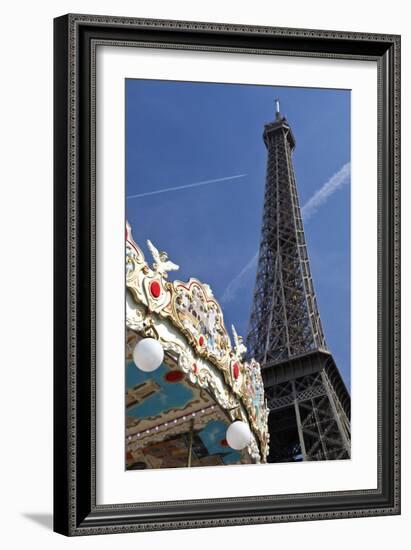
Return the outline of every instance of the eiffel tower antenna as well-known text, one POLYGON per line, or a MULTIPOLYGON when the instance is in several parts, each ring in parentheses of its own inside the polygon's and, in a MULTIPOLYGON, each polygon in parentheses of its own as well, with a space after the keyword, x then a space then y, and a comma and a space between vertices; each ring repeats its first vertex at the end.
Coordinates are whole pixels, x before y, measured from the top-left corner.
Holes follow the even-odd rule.
POLYGON ((350 458, 350 397, 331 354, 327 347, 318 308, 310 267, 292 159, 292 154, 296 143, 292 130, 285 117, 281 116, 279 99, 275 98, 275 121, 265 125, 263 137, 268 153, 264 206, 258 264, 247 342, 248 351, 261 365, 269 408, 270 450, 269 461, 274 462, 301 460, 318 460, 350 458))
POLYGON ((276 116, 276 120, 280 120, 280 102, 279 98, 276 98, 275 100, 276 116))

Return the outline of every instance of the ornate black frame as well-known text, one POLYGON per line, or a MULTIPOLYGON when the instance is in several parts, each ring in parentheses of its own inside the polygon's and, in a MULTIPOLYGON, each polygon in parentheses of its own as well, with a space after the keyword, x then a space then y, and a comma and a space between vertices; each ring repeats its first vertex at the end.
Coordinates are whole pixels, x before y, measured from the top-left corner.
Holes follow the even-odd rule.
POLYGON ((390 35, 141 19, 70 14, 54 19, 54 226, 55 250, 54 467, 54 530, 65 535, 80 535, 323 519, 400 514, 400 160, 400 36, 390 35), (378 65, 378 310, 378 489, 324 493, 113 505, 96 505, 95 496, 95 226, 95 48, 102 43, 120 45, 311 57, 344 58, 375 61, 378 65))

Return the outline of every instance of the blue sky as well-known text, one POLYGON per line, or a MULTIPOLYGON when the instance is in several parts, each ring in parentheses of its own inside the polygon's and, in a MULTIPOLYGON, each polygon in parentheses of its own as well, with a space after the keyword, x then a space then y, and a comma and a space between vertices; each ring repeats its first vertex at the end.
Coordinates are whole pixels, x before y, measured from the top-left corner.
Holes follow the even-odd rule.
MULTIPOLYGON (((345 90, 338 90, 126 79, 126 214, 135 238, 151 262, 145 240, 150 239, 157 248, 167 251, 171 260, 180 265, 180 270, 169 277, 185 280, 192 276, 208 283, 222 305, 227 329, 233 323, 240 334, 246 337, 256 269, 252 267, 236 282, 234 290, 227 299, 227 288, 254 256, 259 246, 266 164, 266 150, 262 140, 263 126, 275 117, 274 98, 280 97, 282 113, 287 117, 296 138, 296 147, 293 158, 301 206, 305 205, 324 185, 350 161, 350 92, 345 90), (242 177, 179 190, 133 198, 129 197, 158 190, 238 175, 242 177)), ((313 278, 326 339, 348 388, 350 383, 350 188, 348 177, 304 222, 313 278)))

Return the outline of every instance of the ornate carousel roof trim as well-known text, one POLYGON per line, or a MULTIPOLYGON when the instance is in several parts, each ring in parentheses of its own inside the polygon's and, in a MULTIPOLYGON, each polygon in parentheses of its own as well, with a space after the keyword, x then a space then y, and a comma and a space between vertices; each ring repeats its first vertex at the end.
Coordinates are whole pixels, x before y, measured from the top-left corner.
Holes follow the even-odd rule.
POLYGON ((129 329, 147 335, 154 334, 160 341, 166 353, 175 358, 178 367, 185 373, 192 384, 209 389, 219 403, 233 420, 242 419, 249 423, 255 438, 250 447, 249 452, 257 462, 267 460, 269 436, 267 426, 268 410, 264 396, 264 388, 259 364, 253 359, 249 362, 242 361, 247 348, 233 326, 233 347, 225 326, 222 311, 209 286, 192 277, 188 282, 168 281, 168 272, 176 270, 180 267, 169 260, 166 252, 160 252, 150 241, 146 242, 154 260, 151 268, 146 261, 143 252, 133 239, 128 222, 126 228, 126 286, 129 293, 127 300, 126 324, 129 329))

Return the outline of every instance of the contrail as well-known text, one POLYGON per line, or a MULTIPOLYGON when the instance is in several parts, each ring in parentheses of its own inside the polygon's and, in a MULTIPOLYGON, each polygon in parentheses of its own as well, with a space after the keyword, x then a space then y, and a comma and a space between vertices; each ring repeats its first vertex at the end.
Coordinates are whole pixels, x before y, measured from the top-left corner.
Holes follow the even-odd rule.
POLYGON ((258 253, 256 253, 246 265, 242 269, 230 282, 225 289, 221 299, 221 303, 226 303, 230 302, 234 299, 237 292, 241 286, 242 279, 257 263, 258 253))
MULTIPOLYGON (((330 178, 305 204, 301 209, 304 221, 306 222, 315 214, 318 209, 336 190, 349 181, 350 171, 350 163, 346 163, 343 167, 330 178)), ((244 276, 252 269, 256 266, 258 257, 258 252, 250 260, 230 282, 227 286, 222 296, 221 301, 225 303, 232 301, 235 297, 237 292, 241 287, 244 276)))
POLYGON ((248 174, 242 174, 238 175, 230 176, 198 182, 180 186, 171 187, 153 191, 132 195, 125 198, 132 199, 164 193, 186 189, 201 186, 219 182, 228 181, 244 177, 248 174))
POLYGON ((304 221, 308 221, 316 212, 319 207, 340 187, 349 181, 350 171, 350 163, 347 163, 337 172, 312 196, 302 208, 302 212, 304 221))

